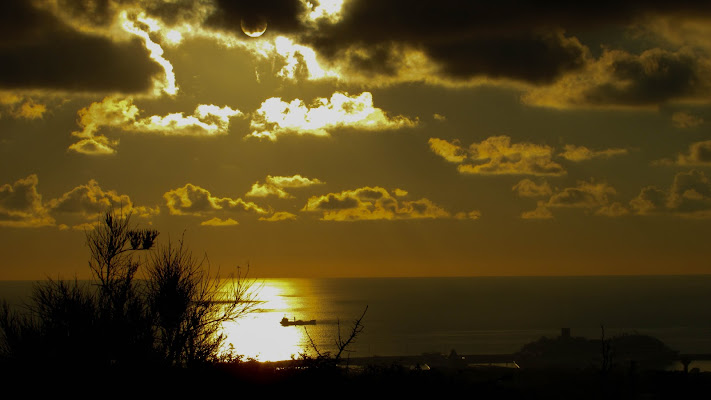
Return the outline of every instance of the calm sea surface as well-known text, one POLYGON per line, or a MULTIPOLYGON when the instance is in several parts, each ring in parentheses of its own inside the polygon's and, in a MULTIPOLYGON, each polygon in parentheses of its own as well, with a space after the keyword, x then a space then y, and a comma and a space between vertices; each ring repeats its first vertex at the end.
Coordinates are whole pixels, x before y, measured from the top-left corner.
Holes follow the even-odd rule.
MULTIPOLYGON (((263 281, 258 295, 261 301, 259 311, 224 327, 235 353, 263 360, 287 359, 309 349, 309 335, 322 351, 332 350, 340 319, 343 334, 347 335, 353 321, 369 306, 363 321, 365 328, 354 346, 352 356, 387 355, 413 355, 428 352, 448 353, 452 348, 461 354, 513 353, 523 345, 542 336, 557 337, 562 327, 571 328, 573 336, 600 338, 600 324, 604 325, 607 336, 636 331, 657 337, 673 349, 687 353, 711 353, 711 276, 638 276, 634 277, 514 277, 315 279, 268 279, 263 281), (317 325, 283 327, 278 323, 283 317, 317 321, 317 325)), ((0 282, 0 296, 15 304, 30 291, 32 282, 0 282)))

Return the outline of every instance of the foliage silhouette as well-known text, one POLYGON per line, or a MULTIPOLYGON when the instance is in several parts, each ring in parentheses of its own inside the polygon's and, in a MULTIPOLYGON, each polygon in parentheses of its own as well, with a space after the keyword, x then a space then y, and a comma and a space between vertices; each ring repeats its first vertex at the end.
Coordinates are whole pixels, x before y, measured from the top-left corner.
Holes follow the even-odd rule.
POLYGON ((0 305, 0 362, 31 365, 37 363, 44 365, 56 364, 82 366, 87 369, 104 366, 136 366, 159 365, 184 367, 218 360, 224 338, 220 333, 222 323, 240 317, 253 310, 256 303, 252 301, 254 280, 247 280, 247 273, 238 273, 231 282, 221 280, 218 274, 211 276, 206 256, 201 260, 194 258, 182 239, 176 245, 169 242, 142 258, 140 252, 152 248, 158 231, 131 229, 130 215, 123 215, 109 209, 104 213, 95 229, 86 233, 86 242, 90 255, 89 264, 94 284, 49 279, 36 285, 23 312, 13 310, 6 302, 0 305), (140 280, 135 276, 143 265, 145 280, 140 280))
POLYGON ((157 347, 163 358, 171 365, 192 365, 198 363, 217 361, 219 352, 225 336, 219 332, 223 323, 237 319, 255 309, 254 293, 254 281, 247 278, 248 272, 231 275, 227 281, 221 281, 219 274, 210 277, 209 261, 206 256, 201 259, 194 257, 181 238, 176 245, 169 243, 151 254, 147 272, 147 302, 157 332, 157 347))

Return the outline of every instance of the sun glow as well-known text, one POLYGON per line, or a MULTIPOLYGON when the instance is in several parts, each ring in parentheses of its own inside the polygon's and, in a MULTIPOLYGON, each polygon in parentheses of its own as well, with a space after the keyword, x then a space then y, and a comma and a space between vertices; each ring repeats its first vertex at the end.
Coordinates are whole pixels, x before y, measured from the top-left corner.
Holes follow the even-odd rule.
POLYGON ((286 65, 279 71, 277 75, 289 79, 295 79, 299 65, 304 64, 308 73, 308 79, 315 80, 329 78, 336 78, 341 77, 337 71, 324 69, 318 61, 316 53, 312 48, 300 44, 296 44, 292 39, 284 36, 278 36, 274 41, 274 51, 279 55, 284 58, 286 65))
MULTIPOLYGON (((287 360, 296 357, 305 350, 308 340, 304 328, 297 326, 282 327, 279 322, 284 316, 302 318, 300 314, 303 307, 299 298, 295 296, 294 289, 288 281, 284 280, 273 279, 264 281, 258 290, 257 298, 259 302, 258 311, 250 314, 236 321, 225 323, 223 327, 226 336, 225 351, 233 347, 233 353, 260 361, 272 361, 287 360)), ((302 317, 311 319, 311 315, 302 317)))
POLYGON ((341 18, 341 11, 343 6, 344 0, 319 0, 317 5, 307 1, 304 3, 313 10, 305 16, 311 21, 315 21, 321 19, 326 19, 331 23, 337 23, 341 18))
POLYGON ((171 44, 176 45, 181 43, 183 39, 183 36, 180 31, 173 29, 172 29, 165 35, 167 40, 171 43, 171 44))

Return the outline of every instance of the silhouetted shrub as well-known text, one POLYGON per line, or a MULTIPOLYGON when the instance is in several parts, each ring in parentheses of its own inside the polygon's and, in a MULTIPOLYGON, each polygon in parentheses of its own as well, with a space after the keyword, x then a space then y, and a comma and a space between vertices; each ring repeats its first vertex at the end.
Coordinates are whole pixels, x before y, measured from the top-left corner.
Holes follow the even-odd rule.
POLYGON ((256 304, 252 299, 250 290, 254 281, 248 281, 246 274, 231 275, 227 281, 222 281, 218 274, 211 277, 208 258, 198 259, 187 249, 182 239, 175 246, 171 243, 160 247, 151 256, 147 271, 147 303, 154 321, 159 352, 170 365, 190 365, 215 361, 224 338, 220 331, 223 322, 234 320, 254 309, 256 304))
POLYGON ((136 280, 136 275, 142 264, 136 253, 139 242, 144 250, 151 248, 158 232, 154 230, 136 230, 130 228, 130 216, 122 216, 110 210, 103 214, 99 224, 95 229, 86 233, 86 241, 90 254, 89 266, 93 276, 93 284, 82 285, 77 282, 48 279, 34 287, 24 314, 12 309, 4 302, 0 308, 0 361, 9 362, 92 366, 144 366, 156 363, 173 366, 188 366, 217 360, 224 337, 220 333, 222 323, 239 317, 252 310, 255 304, 250 298, 253 281, 248 281, 245 274, 239 274, 230 281, 222 282, 218 275, 210 277, 207 261, 194 258, 181 239, 176 246, 170 243, 149 255, 145 281, 136 280))

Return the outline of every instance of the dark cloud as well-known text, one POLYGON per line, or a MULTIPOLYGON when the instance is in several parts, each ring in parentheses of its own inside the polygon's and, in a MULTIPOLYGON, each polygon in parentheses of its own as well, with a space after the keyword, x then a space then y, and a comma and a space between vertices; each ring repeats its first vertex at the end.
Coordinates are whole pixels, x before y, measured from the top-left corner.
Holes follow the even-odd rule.
POLYGON ((425 53, 441 66, 443 72, 453 78, 465 79, 481 76, 496 78, 507 78, 530 82, 541 83, 551 82, 564 72, 575 70, 585 65, 586 50, 577 40, 567 38, 560 34, 524 34, 522 35, 503 35, 491 38, 485 37, 472 40, 457 40, 444 43, 432 43, 424 46, 425 53))
POLYGON ((408 0, 353 0, 343 4, 342 19, 337 23, 321 22, 319 29, 305 35, 305 39, 318 49, 321 54, 333 60, 346 58, 352 67, 361 68, 370 73, 393 74, 397 69, 397 44, 420 50, 441 67, 441 72, 454 79, 466 79, 478 76, 513 79, 533 83, 549 83, 566 72, 576 70, 586 64, 587 49, 573 37, 567 37, 562 33, 595 29, 611 24, 624 24, 651 14, 708 14, 711 8, 708 2, 696 1, 667 2, 663 1, 604 1, 588 5, 577 2, 563 3, 556 1, 512 1, 494 2, 443 0, 432 2, 412 2, 408 0))
POLYGON ((330 193, 325 196, 322 196, 312 209, 321 210, 339 210, 350 209, 358 207, 359 202, 356 198, 352 197, 340 197, 336 194, 330 193))
POLYGON ((654 186, 647 186, 642 189, 639 195, 630 201, 630 206, 639 214, 648 214, 658 212, 664 209, 666 206, 668 196, 666 192, 654 186))
POLYGON ((677 173, 668 192, 653 186, 644 187, 638 196, 630 201, 630 205, 636 213, 642 215, 670 213, 689 218, 711 218, 711 181, 703 171, 695 170, 690 171, 677 173))
POLYGON ((306 11, 302 2, 298 0, 269 0, 249 1, 215 0, 216 11, 208 17, 206 22, 208 26, 237 32, 241 32, 241 24, 243 20, 249 26, 265 21, 268 27, 267 32, 294 33, 304 29, 300 16, 306 11))
POLYGON ((84 23, 90 24, 94 26, 104 26, 110 24, 115 15, 116 6, 125 3, 133 3, 133 1, 107 0, 58 0, 57 5, 62 11, 74 19, 79 19, 84 23))
POLYGON ((132 203, 128 195, 120 195, 113 191, 106 191, 102 190, 97 181, 91 179, 87 185, 80 185, 65 193, 59 198, 51 200, 48 204, 52 211, 58 213, 65 213, 84 214, 93 216, 99 214, 109 208, 120 209, 132 207, 132 203))
POLYGON ((708 212, 711 208, 711 180, 702 171, 694 170, 690 170, 692 171, 679 173, 675 177, 670 192, 668 200, 668 207, 680 213, 691 213, 708 212))
POLYGON ((36 209, 41 208, 42 201, 40 196, 37 191, 38 178, 34 174, 17 181, 13 184, 5 184, 0 187, 0 214, 15 212, 24 213, 29 213, 36 209))
POLYGON ((373 189, 366 188, 359 191, 358 192, 358 198, 362 200, 377 200, 383 198, 384 194, 382 191, 374 189, 373 189))
POLYGON ((708 77, 709 72, 700 62, 699 58, 694 55, 686 53, 677 53, 656 49, 645 52, 639 56, 623 53, 618 53, 611 65, 609 71, 612 82, 592 88, 584 94, 584 101, 593 104, 628 104, 632 105, 647 104, 654 104, 674 99, 697 96, 703 92, 707 94, 709 86, 708 77), (626 83, 621 86, 620 82, 626 83))
POLYGON ((0 227, 6 226, 13 227, 36 227, 53 225, 54 221, 48 214, 42 203, 42 196, 37 192, 38 178, 36 175, 32 174, 25 178, 18 180, 12 184, 6 184, 0 185, 0 227))
POLYGON ((96 27, 105 27, 111 24, 121 10, 126 9, 141 9, 153 18, 158 18, 168 25, 174 25, 186 21, 196 21, 200 19, 205 7, 211 3, 209 0, 120 0, 56 0, 58 9, 73 20, 79 21, 84 25, 96 27))
POLYGON ((688 154, 680 154, 677 163, 680 165, 694 165, 707 166, 711 165, 711 140, 708 141, 696 142, 690 145, 688 154))
POLYGON ((175 0, 171 1, 159 0, 152 1, 144 1, 143 5, 149 14, 160 19, 169 25, 173 25, 178 24, 183 21, 189 21, 200 20, 204 1, 188 0, 175 0))
POLYGON ((378 75, 392 76, 396 75, 399 67, 403 49, 390 42, 388 43, 381 43, 375 44, 367 48, 363 48, 356 52, 352 52, 345 55, 349 68, 362 74, 371 76, 378 75))
POLYGON ((28 2, 12 1, 0 3, 0 88, 11 89, 46 89, 72 91, 116 91, 126 93, 142 92, 152 87, 152 77, 162 72, 162 68, 149 58, 149 54, 139 39, 121 43, 115 43, 103 37, 77 32, 47 11, 33 8, 28 2))

